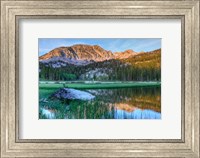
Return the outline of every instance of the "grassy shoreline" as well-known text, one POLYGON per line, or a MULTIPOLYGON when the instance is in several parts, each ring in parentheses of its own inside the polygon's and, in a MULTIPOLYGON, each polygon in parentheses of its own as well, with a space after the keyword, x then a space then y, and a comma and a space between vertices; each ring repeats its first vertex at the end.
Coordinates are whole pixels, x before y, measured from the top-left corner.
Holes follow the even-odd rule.
POLYGON ((161 82, 126 82, 128 83, 124 82, 120 83, 121 82, 111 83, 105 83, 101 82, 103 83, 70 83, 66 84, 50 83, 40 83, 39 86, 40 89, 54 89, 63 88, 65 86, 66 88, 83 89, 99 89, 116 88, 122 88, 145 87, 157 87, 161 86, 161 82))

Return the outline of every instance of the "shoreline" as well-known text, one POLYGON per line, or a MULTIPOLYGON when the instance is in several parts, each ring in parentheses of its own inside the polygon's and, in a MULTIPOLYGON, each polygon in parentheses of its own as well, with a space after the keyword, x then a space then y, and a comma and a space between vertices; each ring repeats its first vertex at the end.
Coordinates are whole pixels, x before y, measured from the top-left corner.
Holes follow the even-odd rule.
POLYGON ((66 88, 83 89, 111 89, 118 88, 129 88, 150 87, 159 87, 161 86, 161 82, 144 82, 138 81, 140 82, 134 82, 130 81, 132 82, 115 82, 109 83, 105 82, 97 83, 51 83, 53 82, 49 83, 48 82, 44 83, 39 83, 39 88, 42 89, 51 89, 66 88))

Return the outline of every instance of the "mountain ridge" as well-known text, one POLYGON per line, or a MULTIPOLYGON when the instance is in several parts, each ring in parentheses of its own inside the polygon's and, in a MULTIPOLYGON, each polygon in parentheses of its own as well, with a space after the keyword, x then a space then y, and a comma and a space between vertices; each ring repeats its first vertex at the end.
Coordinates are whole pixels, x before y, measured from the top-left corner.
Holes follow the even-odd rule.
MULTIPOLYGON (((77 44, 72 46, 66 47, 58 47, 39 57, 39 63, 48 66, 55 68, 65 67, 70 65, 81 66, 90 65, 88 64, 103 62, 103 61, 118 60, 124 62, 122 63, 137 65, 141 63, 141 65, 145 65, 142 63, 146 62, 146 63, 150 62, 153 63, 150 61, 138 61, 139 60, 137 59, 146 54, 148 56, 152 56, 151 53, 156 52, 161 52, 161 49, 154 50, 149 52, 138 52, 138 53, 130 49, 126 50, 122 52, 112 52, 104 49, 98 45, 93 45, 77 44)), ((156 64, 159 65, 156 67, 159 67, 160 63, 156 64)), ((150 59, 153 60, 153 59, 154 58, 150 59)))
POLYGON ((102 61, 112 59, 114 56, 112 52, 110 51, 108 51, 97 45, 88 45, 79 44, 75 45, 67 47, 60 47, 56 48, 45 54, 39 57, 39 60, 46 60, 55 57, 65 57, 70 59, 81 60, 85 60, 102 61))
POLYGON ((45 60, 56 57, 65 57, 70 59, 81 60, 95 61, 97 62, 112 59, 122 59, 127 58, 138 54, 140 54, 130 49, 126 50, 122 52, 113 52, 105 49, 98 45, 91 45, 81 44, 77 44, 75 45, 74 45, 66 47, 60 47, 56 48, 41 56, 39 58, 40 61, 45 60))

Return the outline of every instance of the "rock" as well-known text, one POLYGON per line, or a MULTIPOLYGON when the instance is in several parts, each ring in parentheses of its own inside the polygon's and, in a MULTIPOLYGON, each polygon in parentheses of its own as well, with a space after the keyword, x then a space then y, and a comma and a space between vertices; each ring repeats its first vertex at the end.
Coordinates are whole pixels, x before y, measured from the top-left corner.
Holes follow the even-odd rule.
POLYGON ((60 89, 51 96, 59 99, 63 99, 76 100, 74 99, 83 100, 91 100, 95 98, 95 96, 87 92, 79 90, 77 90, 70 88, 62 88, 60 89))

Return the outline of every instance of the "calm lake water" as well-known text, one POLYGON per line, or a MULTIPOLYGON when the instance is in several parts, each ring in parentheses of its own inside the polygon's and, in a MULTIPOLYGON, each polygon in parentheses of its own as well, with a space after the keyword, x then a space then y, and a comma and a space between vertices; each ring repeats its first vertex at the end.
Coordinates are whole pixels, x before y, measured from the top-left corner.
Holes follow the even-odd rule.
MULTIPOLYGON (((58 109, 54 110, 52 105, 50 110, 43 108, 43 113, 46 117, 54 119, 58 118, 69 119, 161 119, 161 87, 149 87, 147 88, 127 88, 105 89, 89 89, 83 90, 95 96, 96 96, 94 100, 88 101, 72 100, 62 101, 61 106, 65 107, 60 110, 58 109)), ((50 104, 54 104, 54 102, 56 107, 57 102, 52 100, 50 104)))

